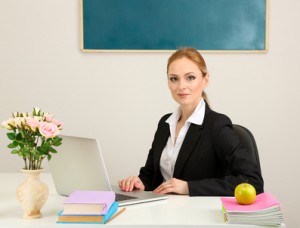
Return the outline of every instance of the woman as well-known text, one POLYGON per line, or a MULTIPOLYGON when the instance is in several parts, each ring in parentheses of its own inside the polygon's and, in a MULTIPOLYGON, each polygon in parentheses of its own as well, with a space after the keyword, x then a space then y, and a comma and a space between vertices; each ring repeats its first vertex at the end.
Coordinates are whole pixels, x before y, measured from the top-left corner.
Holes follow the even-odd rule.
POLYGON ((257 193, 263 192, 263 179, 255 161, 249 156, 242 146, 238 136, 234 133, 231 121, 227 116, 212 111, 208 105, 207 99, 204 89, 209 85, 209 75, 206 68, 206 63, 198 51, 192 48, 184 48, 177 51, 169 58, 167 67, 168 85, 173 98, 180 106, 174 113, 163 116, 159 122, 158 126, 145 166, 141 168, 139 176, 132 176, 119 181, 119 187, 124 191, 131 191, 135 189, 139 189, 164 194, 168 193, 187 194, 191 196, 232 196, 234 193, 234 188, 240 183, 247 181, 256 188, 257 193))

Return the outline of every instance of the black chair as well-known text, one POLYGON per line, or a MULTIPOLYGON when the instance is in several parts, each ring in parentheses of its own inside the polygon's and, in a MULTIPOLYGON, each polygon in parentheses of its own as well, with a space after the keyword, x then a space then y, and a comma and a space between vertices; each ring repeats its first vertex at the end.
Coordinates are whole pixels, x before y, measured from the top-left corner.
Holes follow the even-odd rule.
POLYGON ((241 141, 246 149, 250 152, 250 156, 254 156, 253 157, 256 161, 260 175, 261 173, 261 169, 259 156, 257 147, 255 139, 252 133, 247 128, 240 125, 234 124, 233 125, 233 129, 237 134, 240 138, 241 141))

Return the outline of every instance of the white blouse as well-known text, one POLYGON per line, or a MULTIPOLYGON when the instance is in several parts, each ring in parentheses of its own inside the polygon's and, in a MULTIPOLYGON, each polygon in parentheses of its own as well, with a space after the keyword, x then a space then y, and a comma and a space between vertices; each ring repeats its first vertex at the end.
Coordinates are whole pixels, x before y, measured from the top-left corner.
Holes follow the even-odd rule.
POLYGON ((169 124, 170 130, 170 135, 168 139, 167 143, 162 153, 160 160, 160 170, 163 177, 164 181, 166 181, 172 178, 177 157, 183 142, 187 132, 191 124, 191 123, 201 125, 203 121, 205 113, 205 103, 203 99, 201 100, 190 117, 186 121, 184 125, 181 129, 175 142, 175 135, 177 123, 181 115, 181 111, 179 107, 174 113, 173 111, 172 115, 165 122, 169 124))

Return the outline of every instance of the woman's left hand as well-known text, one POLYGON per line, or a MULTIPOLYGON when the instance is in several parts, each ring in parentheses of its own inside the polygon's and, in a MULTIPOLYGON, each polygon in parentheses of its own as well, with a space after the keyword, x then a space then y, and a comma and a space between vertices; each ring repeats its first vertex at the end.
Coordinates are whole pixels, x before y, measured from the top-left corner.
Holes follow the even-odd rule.
POLYGON ((163 183, 154 190, 155 193, 164 194, 170 193, 185 194, 189 194, 189 191, 187 182, 185 181, 174 178, 171 179, 163 183))

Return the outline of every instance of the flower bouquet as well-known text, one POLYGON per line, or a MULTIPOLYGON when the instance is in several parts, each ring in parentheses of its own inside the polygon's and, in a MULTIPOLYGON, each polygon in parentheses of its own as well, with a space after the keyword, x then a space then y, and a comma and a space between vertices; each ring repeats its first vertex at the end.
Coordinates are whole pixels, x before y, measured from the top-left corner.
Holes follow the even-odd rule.
POLYGON ((32 113, 24 113, 16 112, 12 114, 12 118, 2 122, 3 127, 10 131, 6 136, 12 141, 8 146, 8 148, 12 149, 11 153, 16 154, 23 158, 25 165, 22 171, 26 176, 25 180, 17 189, 17 198, 24 210, 23 217, 28 219, 39 218, 42 216, 41 211, 40 211, 48 198, 49 192, 48 186, 39 179, 39 175, 43 171, 42 162, 46 157, 49 161, 53 153, 57 153, 56 149, 53 148, 62 145, 62 138, 58 137, 59 134, 63 127, 62 123, 56 119, 49 113, 44 113, 38 108, 34 108, 32 113))
POLYGON ((52 153, 58 153, 54 147, 60 146, 62 142, 62 138, 58 137, 60 132, 63 128, 63 124, 52 116, 50 113, 44 113, 38 108, 33 108, 32 113, 25 112, 27 113, 16 112, 12 114, 12 118, 2 122, 2 126, 11 132, 7 133, 7 137, 12 141, 8 146, 8 148, 12 149, 11 153, 16 154, 23 158, 25 163, 24 170, 37 170, 42 169, 42 162, 46 157, 49 161, 51 159, 52 153))

